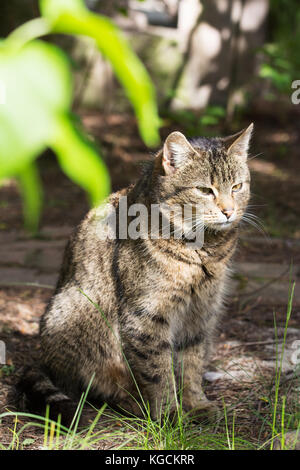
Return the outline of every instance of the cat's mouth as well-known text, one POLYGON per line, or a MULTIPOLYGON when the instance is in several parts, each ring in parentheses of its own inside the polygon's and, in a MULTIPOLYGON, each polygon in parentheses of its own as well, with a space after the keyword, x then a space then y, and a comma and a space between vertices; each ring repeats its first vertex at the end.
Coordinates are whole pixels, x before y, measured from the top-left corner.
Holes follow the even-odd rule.
POLYGON ((213 219, 209 219, 205 221, 205 217, 204 220, 204 225, 209 229, 217 231, 226 230, 230 229, 230 228, 238 222, 239 218, 235 212, 228 218, 226 218, 226 216, 222 214, 222 216, 218 217, 217 216, 215 220, 213 219))
POLYGON ((226 230, 230 228, 233 224, 234 220, 230 221, 228 220, 224 222, 218 222, 212 223, 205 225, 210 229, 219 231, 220 230, 226 230))

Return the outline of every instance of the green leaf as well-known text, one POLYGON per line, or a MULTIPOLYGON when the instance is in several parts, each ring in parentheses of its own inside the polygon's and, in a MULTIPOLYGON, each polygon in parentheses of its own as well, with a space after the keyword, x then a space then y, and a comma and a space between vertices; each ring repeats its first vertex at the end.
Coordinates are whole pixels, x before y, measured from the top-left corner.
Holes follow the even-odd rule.
POLYGON ((60 19, 59 18, 62 14, 71 12, 75 14, 85 14, 87 9, 83 0, 40 0, 40 8, 43 16, 47 18, 53 22, 60 19))
POLYGON ((109 175, 107 169, 90 142, 87 141, 84 136, 72 123, 69 118, 63 117, 60 120, 59 131, 53 140, 50 145, 57 155, 61 167, 68 177, 88 192, 91 204, 96 205, 108 195, 110 191, 109 175))
POLYGON ((56 116, 70 109, 72 90, 72 83, 67 61, 60 50, 50 45, 37 41, 30 43, 16 52, 2 48, 0 52, 0 69, 1 85, 4 91, 4 103, 0 105, 0 179, 17 175, 28 165, 32 162, 39 153, 44 150, 50 138, 54 137, 56 130, 56 116))
POLYGON ((208 115, 205 115, 200 118, 200 123, 205 126, 215 125, 218 124, 219 120, 216 117, 208 115))
POLYGON ((140 132, 146 144, 153 147, 159 143, 159 135, 158 131, 160 124, 153 85, 147 72, 143 65, 132 50, 119 30, 110 20, 103 16, 94 14, 84 7, 83 1, 79 0, 40 0, 40 6, 42 14, 45 18, 52 22, 52 26, 53 32, 66 34, 85 35, 95 39, 97 46, 101 52, 110 62, 114 70, 116 75, 123 86, 134 108, 138 121, 140 132))
POLYGON ((18 178, 22 195, 23 202, 24 224, 25 228, 32 233, 36 233, 38 229, 38 223, 41 211, 43 198, 43 192, 36 164, 32 163, 22 170, 18 178))
POLYGON ((36 40, 20 48, 11 47, 10 42, 7 48, 1 42, 0 55, 0 73, 4 102, 0 107, 0 180, 7 177, 16 177, 20 184, 24 207, 25 226, 32 232, 36 232, 42 203, 42 191, 34 161, 43 150, 49 146, 57 150, 59 160, 63 169, 70 178, 80 185, 88 192, 90 200, 93 204, 99 203, 109 193, 109 177, 105 166, 94 149, 74 127, 69 118, 69 111, 72 99, 72 82, 67 59, 59 49, 51 45, 36 40))
POLYGON ((261 78, 266 78, 270 79, 275 86, 281 91, 290 90, 291 76, 287 73, 282 72, 284 71, 279 71, 273 67, 268 64, 263 64, 261 67, 259 74, 261 78))
POLYGON ((218 106, 208 106, 205 111, 205 113, 210 115, 213 116, 221 118, 225 117, 226 113, 226 111, 224 107, 218 106))
POLYGON ((73 180, 87 191, 92 204, 97 204, 108 194, 110 189, 108 173, 96 150, 71 121, 69 115, 72 98, 72 81, 68 61, 61 50, 49 44, 33 40, 37 35, 52 32, 67 34, 83 34, 94 38, 100 50, 110 61, 135 110, 143 139, 149 145, 157 145, 159 138, 158 130, 160 124, 153 86, 148 74, 117 28, 106 18, 89 12, 82 0, 40 0, 41 9, 44 16, 23 25, 12 33, 6 40, 0 40, 0 180, 7 177, 16 177, 20 185, 24 202, 24 214, 26 227, 36 232, 42 201, 42 192, 38 174, 34 161, 46 147, 50 147, 56 151, 62 170, 73 180))

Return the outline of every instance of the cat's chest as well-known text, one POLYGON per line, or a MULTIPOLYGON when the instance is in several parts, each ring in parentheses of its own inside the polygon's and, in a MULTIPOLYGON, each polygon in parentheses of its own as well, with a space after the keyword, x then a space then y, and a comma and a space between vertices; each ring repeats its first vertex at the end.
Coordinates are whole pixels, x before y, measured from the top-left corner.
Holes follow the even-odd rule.
POLYGON ((186 334, 190 335, 202 328, 207 323, 209 319, 217 315, 223 303, 226 292, 227 271, 223 270, 222 275, 220 270, 217 276, 213 276, 211 272, 209 276, 206 274, 194 279, 193 283, 186 287, 186 290, 182 291, 181 296, 179 291, 173 306, 169 311, 170 328, 172 336, 176 338, 186 334))
POLYGON ((178 324, 185 320, 188 314, 190 320, 190 312, 204 312, 208 310, 210 305, 215 303, 218 298, 221 291, 227 264, 206 252, 205 251, 189 253, 186 251, 168 253, 159 254, 156 258, 154 263, 145 264, 145 271, 142 278, 145 287, 142 305, 149 311, 159 311, 169 320, 178 324))
POLYGON ((190 291, 191 298, 200 295, 203 290, 211 287, 215 284, 218 284, 227 268, 227 264, 222 259, 220 260, 218 256, 213 256, 202 250, 201 255, 193 258, 188 262, 172 263, 170 262, 167 268, 168 272, 172 277, 174 286, 181 285, 186 291, 190 291))

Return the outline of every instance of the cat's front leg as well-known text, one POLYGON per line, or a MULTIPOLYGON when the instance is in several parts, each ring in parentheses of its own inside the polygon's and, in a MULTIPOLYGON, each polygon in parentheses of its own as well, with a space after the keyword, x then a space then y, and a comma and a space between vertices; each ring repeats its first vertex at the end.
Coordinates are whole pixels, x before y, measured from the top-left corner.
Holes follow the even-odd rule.
POLYGON ((158 349, 153 351, 154 353, 144 369, 138 371, 139 382, 146 398, 149 403, 152 420, 161 419, 169 414, 172 415, 176 409, 176 382, 174 372, 174 367, 172 359, 172 354, 169 347, 164 350, 158 349))
POLYGON ((215 403, 208 400, 202 388, 202 383, 203 371, 207 346, 202 333, 198 333, 190 336, 180 343, 176 345, 178 350, 177 373, 179 380, 179 387, 182 391, 182 404, 183 410, 189 414, 192 418, 200 419, 212 418, 216 417, 218 413, 218 409, 215 403))
POLYGON ((142 332, 141 327, 137 327, 135 331, 128 332, 125 339, 126 347, 126 356, 135 379, 138 390, 139 401, 141 401, 145 404, 149 403, 151 415, 152 419, 158 419, 167 409, 172 413, 176 406, 176 389, 174 371, 173 356, 171 346, 165 326, 160 323, 160 327, 155 330, 145 326, 149 320, 143 320, 143 331, 151 331, 151 334, 142 332))

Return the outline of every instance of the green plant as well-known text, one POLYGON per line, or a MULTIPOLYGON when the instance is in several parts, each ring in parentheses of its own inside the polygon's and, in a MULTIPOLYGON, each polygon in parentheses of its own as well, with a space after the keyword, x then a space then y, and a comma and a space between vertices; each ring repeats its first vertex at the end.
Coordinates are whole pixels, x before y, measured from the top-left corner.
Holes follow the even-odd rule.
POLYGON ((108 172, 97 151, 88 139, 71 114, 72 94, 72 77, 68 60, 60 49, 48 43, 37 40, 38 37, 52 33, 60 33, 76 35, 87 35, 94 39, 99 50, 111 63, 116 75, 124 88, 136 114, 141 135, 147 145, 152 146, 159 142, 158 128, 160 123, 158 116, 154 90, 150 79, 145 69, 113 23, 105 17, 92 13, 86 8, 83 0, 40 0, 41 17, 28 22, 19 27, 4 40, 0 40, 0 90, 2 100, 0 106, 0 179, 15 177, 19 182, 24 204, 25 226, 33 232, 37 231, 42 202, 42 189, 35 160, 47 147, 52 148, 57 155, 60 166, 69 178, 86 190, 92 205, 99 203, 109 192, 110 188, 108 172))
POLYGON ((274 87, 281 92, 291 94, 291 85, 294 80, 299 79, 300 73, 300 57, 299 53, 300 43, 300 15, 299 2, 296 0, 271 0, 270 5, 270 16, 269 20, 270 42, 264 46, 262 50, 265 57, 265 61, 262 65, 260 71, 260 76, 270 80, 274 87))
POLYGON ((88 393, 93 381, 93 376, 86 391, 81 396, 71 424, 67 427, 63 426, 59 419, 55 422, 49 418, 49 408, 47 407, 45 416, 39 416, 28 413, 5 412, 0 415, 0 420, 8 417, 13 418, 13 428, 8 428, 12 435, 10 443, 5 446, 0 443, 0 450, 21 450, 30 445, 38 446, 46 450, 79 450, 94 449, 109 443, 109 448, 116 450, 214 450, 254 449, 253 444, 244 439, 235 436, 234 427, 234 417, 232 423, 232 430, 229 429, 226 410, 224 406, 225 426, 216 432, 213 425, 205 424, 200 426, 192 422, 182 409, 182 405, 178 407, 176 419, 170 417, 169 408, 164 411, 160 420, 155 421, 151 418, 149 408, 144 409, 142 418, 125 416, 109 409, 104 404, 99 410, 90 405, 96 414, 88 426, 80 426, 79 422, 85 405, 88 405, 87 399, 88 393), (41 432, 35 434, 35 439, 26 438, 26 433, 29 429, 31 437, 34 430, 41 432), (24 424, 23 419, 29 420, 24 424))
POLYGON ((14 371, 15 370, 15 366, 13 365, 2 365, 4 366, 0 367, 0 377, 3 376, 10 376, 14 371))
POLYGON ((176 122, 185 128, 185 131, 188 136, 193 137, 200 135, 210 135, 210 133, 214 134, 214 132, 211 132, 211 128, 220 124, 225 117, 227 111, 221 106, 207 106, 199 117, 199 113, 196 113, 190 110, 181 110, 174 112, 168 113, 167 117, 170 117, 172 121, 176 122))
MULTIPOLYGON (((271 450, 273 449, 274 439, 279 435, 281 430, 281 440, 282 448, 284 448, 284 438, 286 419, 285 421, 286 407, 286 398, 284 395, 282 398, 282 403, 281 412, 278 420, 279 396, 282 370, 284 353, 286 345, 287 330, 291 315, 292 311, 292 306, 295 286, 294 282, 290 290, 289 295, 287 312, 282 345, 280 357, 278 354, 278 347, 276 347, 276 364, 275 387, 275 391, 273 407, 272 412, 272 423, 271 428, 272 432, 271 445, 271 450)), ((274 318, 275 334, 278 345, 278 339, 276 322, 274 318)))

